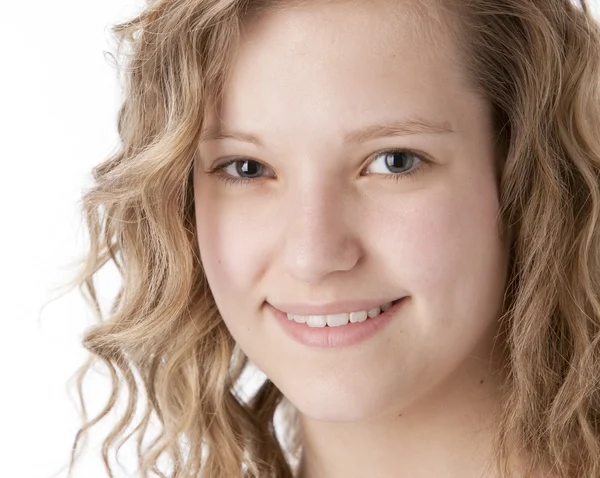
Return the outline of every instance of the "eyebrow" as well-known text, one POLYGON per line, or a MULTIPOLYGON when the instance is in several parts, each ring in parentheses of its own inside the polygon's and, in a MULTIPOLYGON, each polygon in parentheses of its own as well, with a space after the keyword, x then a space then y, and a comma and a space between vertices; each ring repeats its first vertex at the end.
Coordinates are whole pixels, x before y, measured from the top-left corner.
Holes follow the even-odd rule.
MULTIPOLYGON (((368 126, 357 130, 346 132, 344 136, 346 144, 359 144, 371 140, 384 137, 413 135, 424 134, 448 134, 456 132, 449 122, 437 122, 425 120, 421 118, 413 118, 409 119, 397 120, 368 126)), ((253 134, 236 131, 224 131, 217 125, 205 128, 200 135, 200 142, 216 141, 226 139, 233 139, 239 141, 246 142, 261 146, 262 144, 259 138, 253 134)))

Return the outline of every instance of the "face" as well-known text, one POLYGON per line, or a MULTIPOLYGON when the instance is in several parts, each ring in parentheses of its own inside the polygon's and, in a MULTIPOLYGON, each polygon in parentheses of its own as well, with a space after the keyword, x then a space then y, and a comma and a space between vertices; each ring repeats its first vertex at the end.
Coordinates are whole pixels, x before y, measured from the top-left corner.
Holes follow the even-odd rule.
POLYGON ((506 279, 507 249, 499 236, 497 179, 495 174, 490 111, 485 101, 466 85, 453 42, 443 37, 445 31, 425 18, 421 29, 412 28, 415 12, 396 2, 314 3, 272 12, 248 22, 221 105, 208 112, 204 128, 217 134, 199 144, 199 159, 195 166, 195 205, 200 256, 214 297, 227 327, 240 347, 303 414, 319 420, 354 421, 405 409, 469 371, 474 362, 483 363, 491 350, 506 279), (409 297, 385 328, 367 340, 348 347, 318 348, 300 344, 283 331, 268 304, 322 304, 353 299, 375 299, 409 297), (408 133, 397 125, 428 124, 408 133), (212 173, 208 173, 236 157, 238 161, 212 173))

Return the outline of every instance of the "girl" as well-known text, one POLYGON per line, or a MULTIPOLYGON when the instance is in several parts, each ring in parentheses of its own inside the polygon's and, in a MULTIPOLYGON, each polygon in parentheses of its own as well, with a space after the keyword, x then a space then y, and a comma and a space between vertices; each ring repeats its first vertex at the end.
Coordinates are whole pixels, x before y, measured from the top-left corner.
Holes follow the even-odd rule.
POLYGON ((109 457, 132 424, 138 397, 145 397, 145 417, 137 425, 140 476, 207 477, 391 478, 514 477, 596 478, 600 476, 600 31, 586 4, 560 0, 295 1, 291 0, 156 0, 136 19, 114 27, 124 48, 125 96, 119 116, 120 151, 94 170, 95 185, 83 198, 92 247, 77 281, 100 312, 92 279, 105 263, 115 261, 123 284, 107 317, 84 335, 91 359, 80 371, 80 382, 96 360, 112 370, 113 392, 105 411, 85 422, 74 443, 114 407, 121 382, 128 386, 129 408, 105 442, 104 459, 111 476, 109 457), (248 400, 234 388, 242 372, 253 363, 269 377, 248 400), (153 443, 141 445, 151 419, 160 422, 161 434, 153 443), (283 430, 273 427, 276 411, 286 418, 283 430), (158 468, 161 455, 170 459, 168 472, 158 468))

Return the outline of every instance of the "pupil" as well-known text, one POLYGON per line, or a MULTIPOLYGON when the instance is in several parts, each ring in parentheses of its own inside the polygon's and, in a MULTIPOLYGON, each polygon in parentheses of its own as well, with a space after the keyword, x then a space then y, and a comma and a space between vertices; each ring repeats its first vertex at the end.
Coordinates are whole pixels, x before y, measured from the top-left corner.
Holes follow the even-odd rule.
POLYGON ((392 152, 386 154, 386 164, 390 171, 395 172, 402 172, 402 170, 406 169, 406 164, 403 168, 402 163, 404 158, 405 160, 408 154, 408 153, 400 151, 392 152), (395 171, 395 169, 399 170, 401 171, 395 171))
POLYGON ((241 161, 236 164, 237 173, 241 176, 247 175, 252 176, 259 174, 261 170, 260 169, 261 165, 254 161, 247 160, 245 161, 241 161), (251 164, 253 166, 248 166, 251 164))

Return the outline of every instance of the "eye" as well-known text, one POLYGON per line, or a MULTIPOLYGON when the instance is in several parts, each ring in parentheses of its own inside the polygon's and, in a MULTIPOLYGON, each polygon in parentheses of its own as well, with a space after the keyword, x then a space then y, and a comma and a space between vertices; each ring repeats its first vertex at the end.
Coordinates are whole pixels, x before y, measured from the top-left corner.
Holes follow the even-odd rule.
POLYGON ((223 166, 222 170, 232 176, 246 179, 250 179, 261 176, 265 169, 265 166, 258 162, 250 159, 237 159, 229 162, 223 166))
MULTIPOLYGON (((367 175, 373 174, 398 181, 424 171, 426 166, 430 166, 431 162, 418 153, 404 149, 383 150, 370 156, 377 158, 372 161, 367 169, 367 175)), ((270 169, 256 160, 242 157, 234 157, 222 164, 212 168, 207 173, 228 184, 236 185, 249 184, 268 177, 276 177, 270 169)))
POLYGON ((379 152, 374 155, 375 159, 370 163, 367 169, 367 174, 374 174, 393 175, 394 179, 398 179, 415 174, 421 170, 424 166, 430 163, 421 156, 413 151, 402 149, 388 150, 379 152))
POLYGON ((257 181, 265 177, 274 177, 274 174, 265 175, 265 170, 269 170, 265 166, 258 161, 241 157, 233 158, 221 165, 218 165, 207 171, 208 174, 228 184, 235 185, 249 184, 257 181))

